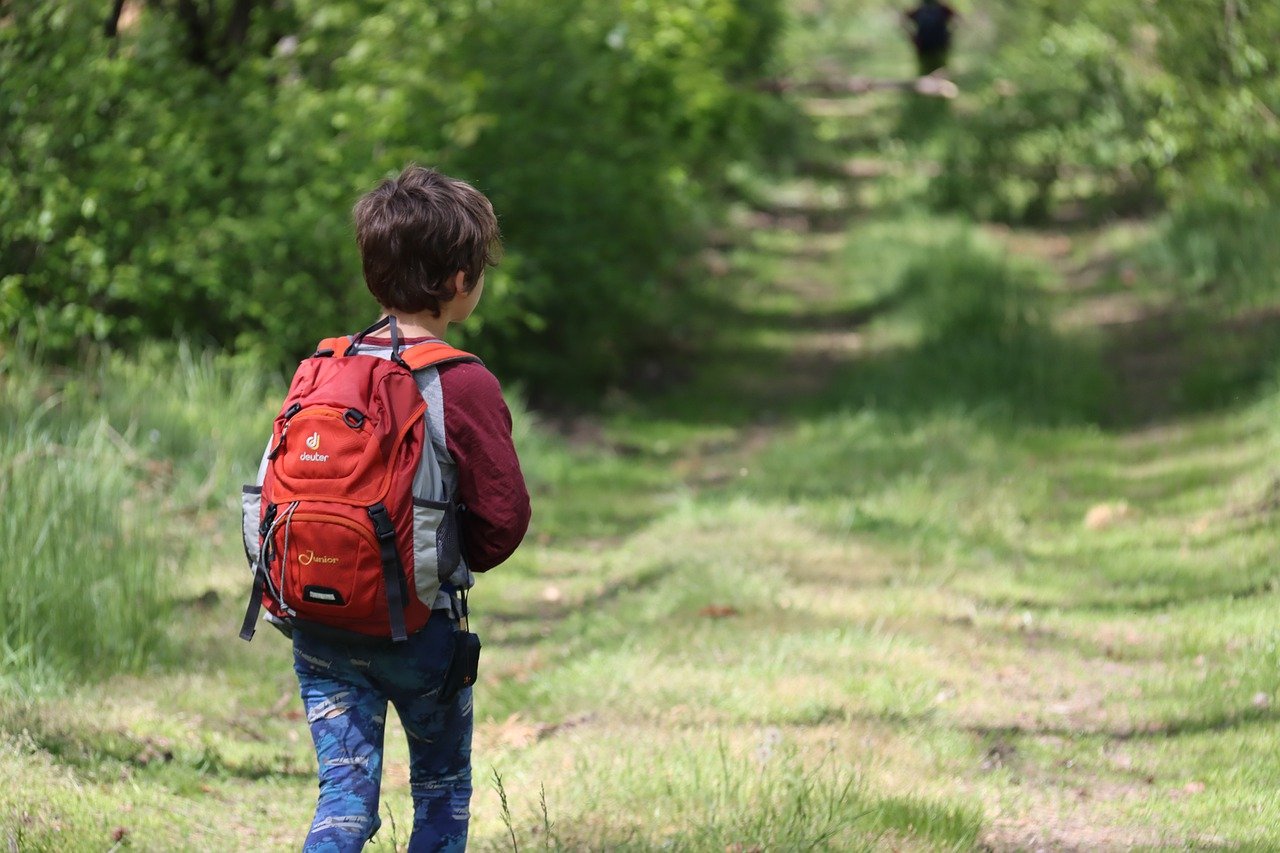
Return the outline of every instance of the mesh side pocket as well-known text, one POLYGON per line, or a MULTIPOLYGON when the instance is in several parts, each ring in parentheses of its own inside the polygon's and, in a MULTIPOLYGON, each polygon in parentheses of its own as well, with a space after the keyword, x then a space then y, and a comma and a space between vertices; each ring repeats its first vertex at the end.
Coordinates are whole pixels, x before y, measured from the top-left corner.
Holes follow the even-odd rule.
MULTIPOLYGON (((414 536, 414 587, 419 600, 429 607, 433 605, 441 584, 441 562, 440 555, 441 545, 449 539, 449 527, 457 527, 448 523, 452 508, 449 502, 413 499, 414 536)), ((456 532, 453 537, 456 545, 456 532)))
POLYGON ((437 536, 436 544, 437 560, 437 575, 442 582, 450 578, 458 567, 461 561, 460 541, 457 506, 452 502, 447 505, 437 536))
POLYGON ((261 510, 262 490, 261 486, 245 485, 242 490, 242 538, 246 556, 250 569, 254 569, 260 556, 261 542, 259 531, 261 520, 261 510))

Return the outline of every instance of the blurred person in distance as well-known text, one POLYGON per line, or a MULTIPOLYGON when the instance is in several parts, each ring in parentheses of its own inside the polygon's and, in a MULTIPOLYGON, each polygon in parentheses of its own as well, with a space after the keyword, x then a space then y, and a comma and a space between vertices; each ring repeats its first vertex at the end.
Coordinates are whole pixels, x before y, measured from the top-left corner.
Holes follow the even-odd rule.
POLYGON ((916 51, 918 66, 918 74, 922 77, 936 75, 944 69, 948 61, 953 29, 960 16, 951 6, 938 0, 922 0, 916 7, 903 13, 903 23, 908 32, 916 51))

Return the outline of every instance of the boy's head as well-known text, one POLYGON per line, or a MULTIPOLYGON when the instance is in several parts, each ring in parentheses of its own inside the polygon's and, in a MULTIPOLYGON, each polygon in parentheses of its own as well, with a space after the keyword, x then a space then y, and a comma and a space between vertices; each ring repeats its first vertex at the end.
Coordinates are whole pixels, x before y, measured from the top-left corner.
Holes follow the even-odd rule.
POLYGON ((456 296, 457 273, 463 273, 462 291, 469 292, 480 282, 486 266, 496 263, 500 237, 496 217, 488 199, 471 185, 423 167, 410 164, 398 177, 385 180, 358 201, 353 211, 366 285, 383 308, 413 314, 425 311, 439 317, 441 305, 456 296))

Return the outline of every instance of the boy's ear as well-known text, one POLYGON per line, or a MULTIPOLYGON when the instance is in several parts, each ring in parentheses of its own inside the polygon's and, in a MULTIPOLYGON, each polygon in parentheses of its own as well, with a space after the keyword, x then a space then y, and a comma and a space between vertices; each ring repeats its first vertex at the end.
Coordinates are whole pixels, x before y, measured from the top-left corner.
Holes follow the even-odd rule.
POLYGON ((464 270, 459 270, 452 279, 453 287, 453 293, 451 298, 466 294, 466 274, 464 270))

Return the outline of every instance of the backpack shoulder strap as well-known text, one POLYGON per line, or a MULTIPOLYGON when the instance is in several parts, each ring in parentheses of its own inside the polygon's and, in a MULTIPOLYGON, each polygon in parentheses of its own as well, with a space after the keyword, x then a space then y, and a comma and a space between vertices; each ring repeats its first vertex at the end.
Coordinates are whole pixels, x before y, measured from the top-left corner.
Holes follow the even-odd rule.
POLYGON ((345 354, 346 350, 352 342, 349 336, 326 338, 319 342, 314 353, 316 355, 327 354, 335 356, 341 356, 345 354))
POLYGON ((469 353, 452 347, 442 341, 430 341, 412 346, 402 351, 401 355, 404 361, 410 369, 415 371, 428 367, 455 362, 468 362, 483 363, 479 358, 469 353))

